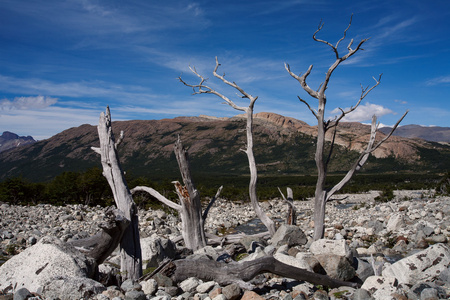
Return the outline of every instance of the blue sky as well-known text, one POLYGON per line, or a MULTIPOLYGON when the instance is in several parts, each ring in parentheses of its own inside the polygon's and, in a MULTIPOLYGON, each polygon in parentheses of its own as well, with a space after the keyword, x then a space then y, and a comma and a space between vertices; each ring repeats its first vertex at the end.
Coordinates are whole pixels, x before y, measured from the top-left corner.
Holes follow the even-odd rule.
POLYGON ((30 135, 37 139, 48 138, 68 128, 87 123, 97 124, 100 112, 109 104, 113 120, 156 119, 198 115, 231 116, 239 113, 212 95, 192 95, 192 90, 177 81, 178 76, 191 83, 199 82, 187 68, 194 65, 198 72, 209 78, 208 84, 244 106, 246 101, 236 97, 235 92, 214 79, 212 73, 217 55, 221 66, 218 73, 225 73, 228 80, 234 81, 251 94, 258 97, 254 112, 267 111, 293 117, 314 125, 314 117, 305 105, 298 100, 297 95, 310 101, 311 107, 316 105, 315 99, 308 98, 299 85, 284 69, 284 62, 289 63, 295 74, 304 73, 312 63, 314 68, 307 82, 316 90, 335 57, 330 48, 313 40, 312 35, 322 19, 325 25, 317 37, 333 43, 340 39, 353 12, 353 22, 339 51, 344 54, 351 37, 357 41, 370 37, 364 48, 335 70, 327 92, 327 115, 332 117, 334 109, 351 107, 358 100, 362 86, 369 86, 383 72, 381 84, 368 95, 360 107, 348 120, 367 122, 375 112, 382 124, 391 125, 409 108, 410 112, 402 124, 450 127, 450 0, 390 0, 384 1, 286 0, 236 1, 134 0, 128 1, 96 0, 0 0, 0 131, 11 131, 20 135, 30 135))

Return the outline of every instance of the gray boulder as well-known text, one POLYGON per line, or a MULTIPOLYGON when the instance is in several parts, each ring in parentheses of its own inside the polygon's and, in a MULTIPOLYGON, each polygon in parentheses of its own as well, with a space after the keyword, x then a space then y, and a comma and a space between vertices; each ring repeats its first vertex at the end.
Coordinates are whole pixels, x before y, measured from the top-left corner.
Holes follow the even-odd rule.
POLYGON ((297 226, 293 225, 288 225, 284 224, 281 225, 273 236, 271 240, 272 245, 278 247, 286 244, 290 247, 301 245, 305 245, 307 242, 307 238, 304 232, 297 226))
POLYGON ((356 274, 355 270, 350 263, 347 258, 342 256, 322 254, 323 255, 315 255, 315 257, 326 272, 328 276, 332 277, 332 278, 340 280, 345 281, 352 279, 356 274))
POLYGON ((156 267, 166 258, 174 258, 176 255, 176 246, 171 240, 160 237, 153 235, 153 236, 141 239, 140 241, 141 245, 143 266, 144 269, 152 267, 156 267))
POLYGON ((436 244, 424 250, 402 259, 387 267, 383 271, 383 276, 390 277, 394 277, 398 279, 399 283, 411 284, 412 285, 425 280, 430 281, 439 277, 441 273, 445 271, 450 264, 450 250, 448 246, 443 244, 436 244))
POLYGON ((86 257, 72 246, 63 242, 55 237, 48 236, 43 238, 36 244, 28 248, 19 254, 11 258, 0 267, 0 290, 7 292, 13 292, 21 288, 25 288, 32 292, 37 292, 44 286, 58 277, 83 278, 93 277, 97 266, 94 259, 86 257))
POLYGON ((107 289, 106 287, 99 283, 91 279, 83 277, 60 277, 53 280, 45 285, 42 291, 42 295, 47 299, 58 299, 62 300, 83 299, 88 299, 95 295, 100 294, 107 289))

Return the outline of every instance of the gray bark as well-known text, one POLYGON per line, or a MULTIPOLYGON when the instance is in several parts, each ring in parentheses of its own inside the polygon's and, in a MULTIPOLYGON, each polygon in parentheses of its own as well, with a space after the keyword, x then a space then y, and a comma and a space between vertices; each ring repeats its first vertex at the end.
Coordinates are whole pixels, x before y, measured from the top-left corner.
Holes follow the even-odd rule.
POLYGON ((117 144, 112 130, 110 110, 108 106, 105 113, 101 113, 98 127, 98 131, 100 143, 100 148, 94 148, 92 149, 101 155, 101 161, 103 169, 103 174, 107 180, 111 188, 117 208, 123 212, 124 216, 130 223, 125 230, 120 243, 121 253, 121 272, 123 277, 137 280, 142 274, 142 258, 139 235, 137 208, 134 202, 130 191, 127 185, 119 160, 117 150, 117 145, 122 140, 123 132, 117 144))
POLYGON ((222 285, 237 283, 242 287, 250 290, 254 287, 247 282, 256 276, 256 275, 269 272, 280 276, 308 282, 319 285, 323 285, 332 288, 343 286, 358 287, 357 283, 341 281, 332 278, 328 276, 314 273, 282 263, 271 256, 266 256, 255 260, 238 263, 233 263, 227 264, 214 261, 201 259, 197 260, 179 260, 170 262, 160 273, 172 278, 175 282, 179 282, 191 277, 196 277, 205 281, 209 281, 213 280, 222 285))
POLYGON ((194 250, 202 248, 206 246, 206 239, 204 231, 204 227, 200 197, 198 190, 196 189, 190 173, 187 151, 183 148, 180 137, 178 138, 174 146, 174 150, 185 187, 178 182, 175 182, 175 187, 181 203, 180 215, 182 220, 182 234, 187 248, 194 250))

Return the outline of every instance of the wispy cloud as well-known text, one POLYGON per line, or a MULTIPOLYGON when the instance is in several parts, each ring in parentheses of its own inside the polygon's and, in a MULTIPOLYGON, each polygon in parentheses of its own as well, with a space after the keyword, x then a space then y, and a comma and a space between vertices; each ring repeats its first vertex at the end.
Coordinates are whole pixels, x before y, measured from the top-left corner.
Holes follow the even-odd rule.
MULTIPOLYGON (((393 114, 393 111, 380 105, 374 104, 368 102, 363 105, 358 106, 355 110, 344 117, 343 121, 348 122, 363 122, 371 119, 373 115, 380 117, 389 114, 393 114)), ((340 110, 337 108, 330 112, 333 115, 340 114, 340 110)), ((344 111, 349 110, 349 108, 344 108, 344 111)))
POLYGON ((119 100, 125 102, 131 99, 135 101, 145 101, 156 97, 150 88, 134 85, 124 85, 97 80, 93 81, 67 82, 58 83, 53 81, 35 78, 19 78, 0 75, 0 89, 4 92, 13 93, 49 95, 60 97, 87 98, 107 97, 115 101, 119 100))
POLYGON ((12 100, 4 99, 0 100, 0 110, 11 110, 15 109, 19 110, 38 109, 42 109, 52 105, 56 103, 59 100, 56 98, 42 96, 38 96, 34 97, 33 96, 29 97, 16 97, 12 100))
POLYGON ((426 85, 430 86, 441 85, 446 85, 450 84, 450 75, 446 75, 448 76, 442 76, 430 79, 426 82, 426 85))

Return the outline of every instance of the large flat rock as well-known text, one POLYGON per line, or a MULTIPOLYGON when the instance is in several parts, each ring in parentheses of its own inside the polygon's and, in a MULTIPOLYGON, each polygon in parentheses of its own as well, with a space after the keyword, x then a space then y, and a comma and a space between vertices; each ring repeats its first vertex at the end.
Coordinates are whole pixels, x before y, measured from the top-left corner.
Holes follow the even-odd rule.
POLYGON ((38 243, 33 246, 28 248, 19 254, 11 258, 0 267, 0 290, 7 292, 13 292, 21 288, 25 288, 32 292, 40 292, 44 286, 55 278, 66 277, 92 277, 96 268, 96 264, 94 259, 86 257, 72 246, 55 237, 48 236, 41 239, 38 243))

